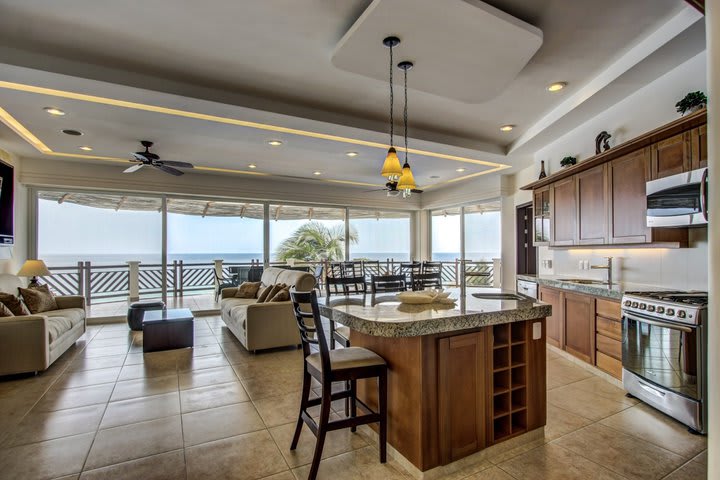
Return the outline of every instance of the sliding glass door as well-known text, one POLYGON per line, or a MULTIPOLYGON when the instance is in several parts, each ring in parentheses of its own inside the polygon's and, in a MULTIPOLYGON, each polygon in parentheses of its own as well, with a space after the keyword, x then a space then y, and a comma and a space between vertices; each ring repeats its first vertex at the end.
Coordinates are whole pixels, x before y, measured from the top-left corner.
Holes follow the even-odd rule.
POLYGON ((351 231, 355 233, 355 242, 350 243, 350 260, 367 260, 385 262, 405 262, 410 260, 410 214, 406 212, 399 212, 368 210, 360 210, 350 209, 349 214, 349 222, 351 231))

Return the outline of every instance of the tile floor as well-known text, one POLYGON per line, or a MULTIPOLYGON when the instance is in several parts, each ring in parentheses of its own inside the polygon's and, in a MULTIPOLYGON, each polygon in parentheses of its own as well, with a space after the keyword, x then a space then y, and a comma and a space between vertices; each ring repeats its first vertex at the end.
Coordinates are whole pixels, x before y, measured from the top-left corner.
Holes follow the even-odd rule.
MULTIPOLYGON (((139 336, 131 334, 124 324, 90 326, 85 336, 47 371, 31 378, 0 379, 0 479, 61 479, 262 479, 289 480, 306 478, 315 440, 307 428, 295 453, 288 450, 299 397, 301 359, 300 350, 285 350, 253 355, 244 350, 217 316, 196 319, 196 348, 143 355, 139 336)), ((548 355, 548 420, 544 438, 468 467, 448 478, 473 480, 508 479, 695 479, 706 478, 706 438, 690 435, 683 426, 656 411, 625 397, 621 390, 549 350, 548 355)), ((319 478, 338 479, 409 479, 407 473, 394 461, 379 465, 377 448, 371 438, 346 431, 332 432, 327 440, 319 478)))

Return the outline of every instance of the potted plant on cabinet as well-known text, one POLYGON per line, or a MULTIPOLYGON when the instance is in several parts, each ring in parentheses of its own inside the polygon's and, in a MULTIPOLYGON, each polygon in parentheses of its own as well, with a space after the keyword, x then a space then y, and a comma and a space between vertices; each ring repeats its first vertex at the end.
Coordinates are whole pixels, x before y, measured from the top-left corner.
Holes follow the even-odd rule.
POLYGON ((560 164, 563 168, 574 165, 577 163, 577 158, 572 156, 566 156, 561 160, 560 164))
POLYGON ((688 93, 683 99, 676 103, 676 110, 683 115, 688 112, 694 112, 700 109, 705 107, 707 104, 707 97, 702 91, 697 91, 688 93))

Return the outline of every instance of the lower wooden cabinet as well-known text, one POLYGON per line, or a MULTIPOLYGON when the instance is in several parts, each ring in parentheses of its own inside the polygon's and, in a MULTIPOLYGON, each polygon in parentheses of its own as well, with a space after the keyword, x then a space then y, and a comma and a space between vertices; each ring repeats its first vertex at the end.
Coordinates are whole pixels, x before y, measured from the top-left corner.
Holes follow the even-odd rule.
POLYGON ((444 338, 438 340, 438 368, 439 432, 442 464, 447 464, 486 447, 486 386, 484 381, 486 374, 486 330, 473 333, 444 338))
POLYGON ((589 363, 594 364, 595 354, 595 298, 585 295, 566 292, 563 294, 564 299, 563 308, 565 320, 565 350, 575 356, 589 363))
POLYGON ((552 305, 552 315, 546 318, 547 339, 547 343, 559 348, 563 348, 564 341, 563 337, 564 329, 564 323, 562 311, 562 307, 561 290, 554 289, 541 286, 539 290, 539 298, 541 301, 552 305))
POLYGON ((582 360, 620 379, 622 368, 622 331, 620 302, 616 301, 549 287, 539 286, 539 300, 552 305, 552 316, 547 318, 547 343, 562 349, 582 360))

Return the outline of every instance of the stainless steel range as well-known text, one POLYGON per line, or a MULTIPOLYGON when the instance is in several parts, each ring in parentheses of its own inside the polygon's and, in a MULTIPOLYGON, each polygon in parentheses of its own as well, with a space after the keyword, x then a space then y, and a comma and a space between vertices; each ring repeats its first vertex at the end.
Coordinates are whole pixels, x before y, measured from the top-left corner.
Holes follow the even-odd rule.
POLYGON ((678 420, 697 432, 706 434, 707 422, 707 339, 706 329, 708 292, 685 292, 663 291, 659 292, 627 292, 622 298, 623 328, 622 356, 624 388, 632 395, 678 420))

